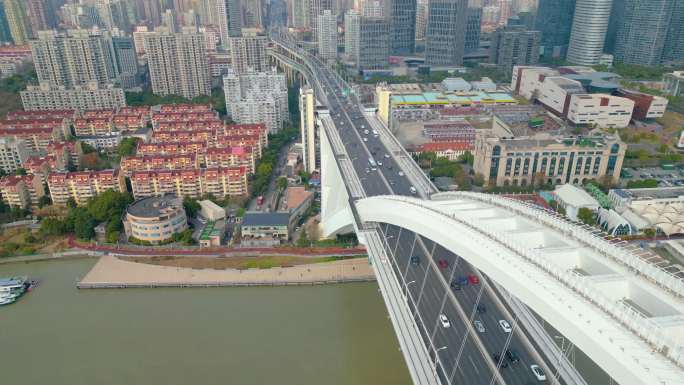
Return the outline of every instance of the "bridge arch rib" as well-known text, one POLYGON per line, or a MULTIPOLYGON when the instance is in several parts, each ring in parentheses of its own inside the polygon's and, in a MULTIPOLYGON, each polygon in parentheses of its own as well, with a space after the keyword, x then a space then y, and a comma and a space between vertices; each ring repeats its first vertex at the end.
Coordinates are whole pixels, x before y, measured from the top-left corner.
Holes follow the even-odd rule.
POLYGON ((658 289, 643 279, 639 280, 622 267, 607 260, 595 260, 592 249, 567 239, 567 235, 501 207, 465 194, 438 195, 437 199, 429 201, 397 196, 383 196, 362 199, 356 202, 359 218, 366 223, 386 223, 399 226, 430 239, 458 255, 515 295, 556 329, 568 338, 622 385, 635 384, 684 384, 684 371, 681 366, 684 319, 684 307, 679 299, 673 296, 663 299, 649 296, 658 289), (625 307, 623 292, 638 293, 637 301, 647 297, 652 303, 642 305, 653 314, 647 318, 625 307), (588 271, 578 274, 580 266, 588 271))

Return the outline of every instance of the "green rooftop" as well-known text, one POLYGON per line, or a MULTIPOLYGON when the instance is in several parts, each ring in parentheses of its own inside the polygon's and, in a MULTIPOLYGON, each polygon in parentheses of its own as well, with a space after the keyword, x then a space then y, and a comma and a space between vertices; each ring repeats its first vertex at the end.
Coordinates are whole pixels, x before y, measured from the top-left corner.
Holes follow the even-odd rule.
POLYGON ((210 237, 219 236, 220 236, 220 230, 215 228, 215 222, 210 220, 202 231, 199 238, 201 240, 209 240, 210 237))

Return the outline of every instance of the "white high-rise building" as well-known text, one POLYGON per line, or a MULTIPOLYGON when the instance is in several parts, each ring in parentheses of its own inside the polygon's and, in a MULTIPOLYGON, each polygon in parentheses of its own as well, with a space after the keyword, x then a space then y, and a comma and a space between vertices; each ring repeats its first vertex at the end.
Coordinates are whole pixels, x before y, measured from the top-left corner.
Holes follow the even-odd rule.
POLYGON ((336 15, 329 10, 324 10, 323 13, 318 16, 318 41, 319 55, 324 59, 335 59, 337 55, 337 20, 336 15))
POLYGON ((567 57, 567 61, 576 64, 589 66, 598 64, 604 49, 604 44, 611 14, 613 0, 577 0, 567 57))
POLYGON ((223 78, 223 82, 227 113, 235 122, 244 124, 257 123, 265 123, 270 132, 278 132, 289 119, 287 82, 284 74, 278 73, 274 68, 269 71, 260 72, 252 71, 240 74, 230 70, 223 78))
POLYGON ((305 28, 309 26, 309 13, 310 9, 309 0, 290 0, 289 4, 290 8, 288 14, 290 18, 289 25, 294 28, 305 28))
POLYGON ((315 112, 315 102, 313 90, 307 86, 300 89, 299 101, 300 117, 300 132, 303 150, 303 163, 305 172, 312 172, 317 169, 316 152, 316 135, 315 112))
POLYGON ((204 38, 203 34, 197 33, 193 27, 181 33, 170 33, 161 29, 144 37, 145 50, 147 55, 150 76, 153 92, 158 95, 179 95, 189 99, 202 95, 209 95, 211 90, 211 81, 204 38))
POLYGON ((354 10, 349 10, 345 15, 345 48, 345 55, 349 58, 355 60, 358 54, 359 44, 360 22, 360 16, 359 12, 354 10))

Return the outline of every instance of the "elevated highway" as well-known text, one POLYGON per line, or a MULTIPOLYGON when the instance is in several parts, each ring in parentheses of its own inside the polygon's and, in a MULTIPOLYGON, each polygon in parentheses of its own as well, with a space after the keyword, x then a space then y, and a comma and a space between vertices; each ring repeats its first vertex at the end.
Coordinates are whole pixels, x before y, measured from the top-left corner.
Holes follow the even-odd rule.
MULTIPOLYGON (((560 231, 537 209, 525 207, 532 212, 523 220, 517 205, 492 200, 492 196, 475 194, 455 195, 436 194, 436 189, 403 149, 374 116, 364 114, 356 97, 345 92, 350 87, 320 61, 283 36, 275 36, 274 59, 301 71, 321 102, 328 106, 330 114, 321 118, 322 227, 326 235, 355 231, 361 242, 365 243, 412 378, 415 384, 526 384, 537 381, 529 366, 538 365, 545 371, 548 383, 583 384, 584 380, 563 361, 559 367, 550 366, 534 347, 530 336, 518 323, 518 315, 504 305, 488 278, 503 286, 566 335, 621 384, 682 384, 684 379, 681 367, 681 282, 658 283, 663 277, 639 275, 639 282, 648 281, 649 293, 667 306, 653 308, 655 317, 644 317, 643 292, 613 272, 585 278, 581 274, 603 265, 583 255, 603 254, 602 245, 590 240, 582 245, 558 242, 571 233, 582 235, 588 231, 572 224, 562 225, 560 231), (613 297, 587 297, 586 284, 597 280, 620 288, 613 297), (540 255, 556 255, 566 264, 552 269, 540 255), (510 276, 524 265, 531 264, 536 270, 521 270, 518 278, 510 276), (515 285, 526 278, 540 285, 515 285), (377 169, 369 163, 369 157, 378 162, 377 169), (507 350, 514 352, 514 359, 505 356, 507 350), (507 321, 511 329, 501 326, 501 320, 507 321), (537 256, 533 262, 525 253, 537 256), (443 315, 448 320, 449 326, 441 321, 443 315)), ((614 254, 612 264, 629 257, 621 254, 614 254)))

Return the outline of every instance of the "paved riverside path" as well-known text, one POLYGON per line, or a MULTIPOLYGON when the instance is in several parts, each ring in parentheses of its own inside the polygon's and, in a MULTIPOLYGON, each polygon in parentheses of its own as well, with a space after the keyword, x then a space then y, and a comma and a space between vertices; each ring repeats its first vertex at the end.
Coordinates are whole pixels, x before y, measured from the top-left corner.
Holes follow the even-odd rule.
POLYGON ((77 285, 78 288, 116 288, 139 287, 177 287, 200 286, 237 286, 314 284, 365 281, 370 281, 375 279, 373 271, 366 258, 361 258, 329 262, 268 269, 248 269, 244 270, 232 269, 219 270, 215 269, 197 269, 155 265, 125 261, 112 256, 103 256, 77 285))

